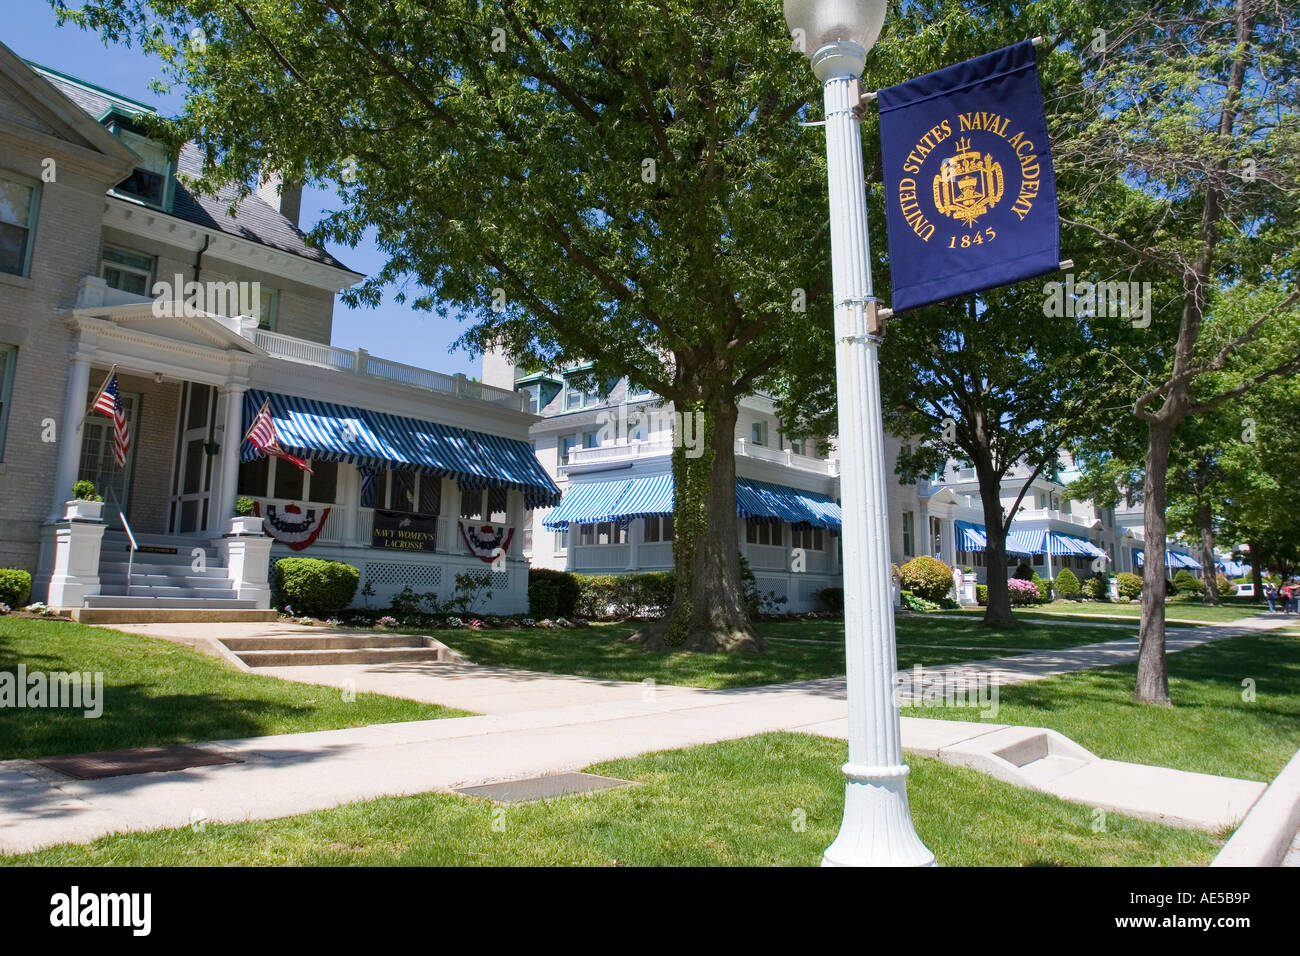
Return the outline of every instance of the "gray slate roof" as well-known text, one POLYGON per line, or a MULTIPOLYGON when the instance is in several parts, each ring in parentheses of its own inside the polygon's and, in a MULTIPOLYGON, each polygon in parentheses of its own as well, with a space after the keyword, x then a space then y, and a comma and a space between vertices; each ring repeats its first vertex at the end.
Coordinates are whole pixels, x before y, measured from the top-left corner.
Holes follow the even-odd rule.
MULTIPOLYGON (((303 233, 276 209, 255 194, 242 198, 233 218, 228 213, 228 207, 238 191, 231 187, 223 188, 217 196, 198 195, 192 192, 178 179, 175 185, 173 207, 170 214, 185 221, 235 237, 257 243, 331 267, 351 271, 326 251, 309 243, 303 233)), ((114 107, 123 113, 143 112, 139 103, 86 87, 34 64, 29 64, 77 106, 97 120, 114 107)), ((202 152, 190 142, 181 149, 177 165, 180 172, 198 176, 202 167, 202 152)))

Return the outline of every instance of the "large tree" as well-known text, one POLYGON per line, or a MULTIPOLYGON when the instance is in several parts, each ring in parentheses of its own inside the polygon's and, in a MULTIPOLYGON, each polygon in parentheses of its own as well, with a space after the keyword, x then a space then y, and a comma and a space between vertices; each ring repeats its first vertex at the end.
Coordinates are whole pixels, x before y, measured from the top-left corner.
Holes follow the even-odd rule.
POLYGON ((1144 488, 1145 584, 1135 700, 1165 704, 1169 701, 1164 626, 1165 537, 1169 457, 1179 425, 1189 416, 1207 412, 1265 380, 1300 370, 1300 345, 1296 340, 1297 218, 1300 201, 1300 35, 1290 6, 1271 0, 1184 0, 1156 3, 1136 16, 1099 21, 1078 104, 1091 121, 1056 149, 1065 174, 1097 183, 1097 191, 1066 224, 1077 234, 1097 237, 1129 256, 1136 271, 1177 281, 1176 322, 1168 338, 1153 324, 1149 354, 1159 356, 1159 374, 1139 376, 1129 388, 1130 409, 1145 427, 1144 488), (1243 284, 1263 286, 1275 293, 1248 322, 1224 336, 1211 335, 1220 302, 1243 284), (1218 372, 1235 368, 1235 382, 1217 391, 1207 386, 1218 372), (1267 336, 1280 343, 1279 349, 1252 347, 1267 336))
POLYGON ((161 55, 188 98, 171 133, 198 141, 210 165, 202 185, 251 184, 270 169, 296 181, 340 183, 341 207, 317 226, 315 236, 349 244, 372 232, 388 262, 347 297, 351 303, 374 303, 395 283, 417 307, 473 317, 463 343, 477 350, 499 348, 523 363, 556 367, 591 359, 595 378, 627 376, 673 403, 678 413, 701 414, 706 439, 701 457, 674 453, 677 592, 668 620, 649 640, 707 651, 759 646, 743 602, 735 515, 733 446, 738 400, 759 385, 830 302, 824 147, 820 132, 799 126, 801 110, 820 92, 802 54, 792 48, 778 4, 770 1, 587 3, 576 0, 442 0, 89 0, 75 12, 52 0, 59 14, 116 41, 135 41, 161 55))

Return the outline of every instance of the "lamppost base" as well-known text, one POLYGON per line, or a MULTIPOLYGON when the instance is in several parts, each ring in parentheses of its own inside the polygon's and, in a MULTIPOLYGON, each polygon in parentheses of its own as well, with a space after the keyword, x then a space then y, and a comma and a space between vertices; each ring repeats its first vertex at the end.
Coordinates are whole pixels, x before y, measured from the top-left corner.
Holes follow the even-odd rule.
POLYGON ((859 767, 845 763, 844 770, 847 779, 845 810, 839 835, 823 855, 822 866, 831 867, 925 867, 937 865, 934 854, 923 845, 913 826, 906 794, 907 767, 903 765, 892 767, 859 767))

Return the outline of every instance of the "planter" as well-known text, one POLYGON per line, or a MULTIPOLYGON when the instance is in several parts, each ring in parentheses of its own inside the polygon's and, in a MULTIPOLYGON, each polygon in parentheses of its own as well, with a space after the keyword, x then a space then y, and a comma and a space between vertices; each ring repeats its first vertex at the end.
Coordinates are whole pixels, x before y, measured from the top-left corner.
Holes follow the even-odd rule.
POLYGON ((65 511, 64 520, 73 521, 88 521, 101 522, 104 503, 100 501, 93 501, 82 499, 75 499, 65 502, 65 511))
POLYGON ((264 535, 263 520, 260 516, 236 516, 231 519, 229 535, 264 535))

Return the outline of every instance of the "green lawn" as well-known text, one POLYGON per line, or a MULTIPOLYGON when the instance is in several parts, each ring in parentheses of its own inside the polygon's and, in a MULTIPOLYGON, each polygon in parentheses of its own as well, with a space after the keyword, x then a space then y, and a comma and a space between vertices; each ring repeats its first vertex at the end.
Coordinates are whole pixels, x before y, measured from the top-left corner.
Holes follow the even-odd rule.
POLYGON ((363 726, 370 724, 462 716, 464 712, 381 695, 358 693, 350 703, 339 690, 241 672, 216 659, 176 643, 63 621, 2 617, 0 621, 0 671, 14 672, 21 661, 30 672, 103 672, 103 716, 88 720, 82 710, 38 709, 5 709, 0 759, 52 755, 363 726))
MULTIPOLYGON (((1173 707, 1144 706, 1132 703, 1136 663, 1077 673, 1000 688, 999 710, 990 722, 1047 727, 1061 732, 1101 757, 1270 782, 1300 746, 1300 636, 1274 632, 1221 640, 1168 656, 1173 707), (1243 681, 1255 681, 1255 701, 1243 701, 1243 681)), ((971 720, 971 709, 908 706, 903 713, 908 716, 971 720)))
MULTIPOLYGON (((1187 621, 1207 623, 1221 623, 1238 621, 1267 613, 1267 606, 1263 604, 1227 604, 1209 607, 1194 601, 1176 601, 1166 605, 1166 619, 1170 621, 1187 621)), ((1020 619, 1044 618, 1052 614, 1065 614, 1073 616, 1103 616, 1138 619, 1141 615, 1141 608, 1139 603, 1118 603, 1055 601, 1048 604, 1013 612, 1020 619)))
MULTIPOLYGON (((768 640, 768 650, 759 654, 647 653, 624 639, 637 628, 631 624, 595 624, 585 628, 545 630, 453 630, 429 632, 476 663, 601 679, 639 681, 650 677, 661 683, 725 689, 844 675, 843 621, 834 620, 762 622, 758 632, 768 640)), ((978 623, 917 615, 898 617, 896 626, 899 667, 926 666, 1113 640, 1124 635, 1113 628, 1054 627, 1051 622, 1025 623, 1010 629, 990 630, 978 623)))
MULTIPOLYGON (((592 865, 772 865, 813 866, 838 830, 845 792, 839 768, 848 753, 844 742, 796 734, 773 734, 592 766, 592 772, 635 780, 639 786, 524 805, 496 805, 480 799, 436 794, 375 800, 284 819, 110 836, 87 846, 66 845, 19 857, 0 857, 0 863, 49 866, 76 865, 592 865)), ((1212 836, 1107 814, 1104 832, 1092 833, 1092 810, 1005 784, 976 772, 914 757, 908 793, 918 832, 942 865, 1205 865, 1218 850, 1212 836)))

